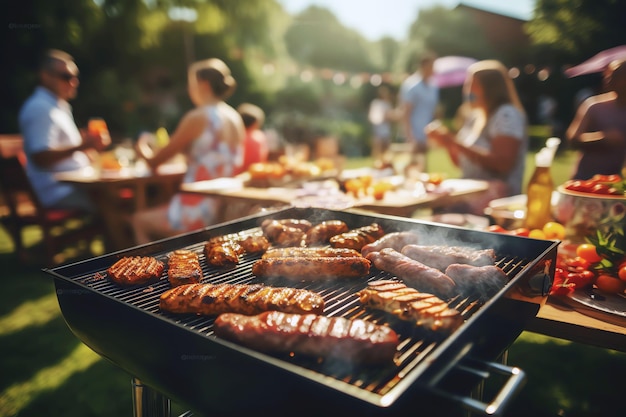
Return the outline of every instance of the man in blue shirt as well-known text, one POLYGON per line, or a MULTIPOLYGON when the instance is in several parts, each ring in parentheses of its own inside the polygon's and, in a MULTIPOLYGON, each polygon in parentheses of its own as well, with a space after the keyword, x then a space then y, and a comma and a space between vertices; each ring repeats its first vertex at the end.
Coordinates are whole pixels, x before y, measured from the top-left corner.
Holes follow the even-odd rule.
POLYGON ((40 83, 23 105, 19 114, 19 124, 23 139, 27 162, 26 170, 30 181, 39 199, 44 206, 49 207, 85 210, 89 212, 95 212, 95 208, 86 193, 69 184, 58 182, 53 175, 57 172, 75 170, 90 166, 91 162, 88 151, 100 151, 110 144, 110 138, 107 133, 96 136, 81 132, 76 126, 68 100, 75 98, 79 82, 78 77, 79 71, 72 57, 67 53, 57 50, 49 50, 44 56, 39 67, 39 77, 40 83))
POLYGON ((412 145, 412 157, 411 166, 422 172, 426 172, 426 153, 428 149, 426 135, 424 131, 426 125, 434 119, 439 97, 439 89, 433 78, 433 68, 435 57, 429 54, 421 58, 418 71, 407 78, 401 87, 400 94, 403 110, 403 124, 406 142, 412 145))

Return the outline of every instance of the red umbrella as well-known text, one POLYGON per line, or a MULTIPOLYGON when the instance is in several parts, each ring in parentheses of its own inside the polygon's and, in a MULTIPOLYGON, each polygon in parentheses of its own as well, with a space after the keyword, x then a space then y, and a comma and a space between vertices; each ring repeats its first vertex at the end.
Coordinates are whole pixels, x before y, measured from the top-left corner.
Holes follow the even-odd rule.
POLYGON ((602 51, 580 64, 565 70, 565 74, 569 77, 573 77, 588 74, 602 72, 611 61, 621 59, 626 59, 626 45, 619 46, 602 51))
POLYGON ((457 86, 462 85, 466 79, 468 67, 477 61, 476 59, 462 56, 445 56, 436 59, 434 63, 434 73, 433 77, 437 85, 441 88, 457 86))

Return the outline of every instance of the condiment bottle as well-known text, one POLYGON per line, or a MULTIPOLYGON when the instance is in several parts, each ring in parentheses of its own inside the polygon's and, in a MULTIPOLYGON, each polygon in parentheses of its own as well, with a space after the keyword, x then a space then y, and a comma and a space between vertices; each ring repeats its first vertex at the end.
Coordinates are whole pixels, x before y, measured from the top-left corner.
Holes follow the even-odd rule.
POLYGON ((545 224, 553 220, 552 213, 551 201, 554 185, 550 170, 553 158, 560 141, 558 138, 550 138, 547 144, 548 146, 541 149, 535 156, 535 170, 527 186, 527 205, 525 225, 527 229, 542 229, 545 224))

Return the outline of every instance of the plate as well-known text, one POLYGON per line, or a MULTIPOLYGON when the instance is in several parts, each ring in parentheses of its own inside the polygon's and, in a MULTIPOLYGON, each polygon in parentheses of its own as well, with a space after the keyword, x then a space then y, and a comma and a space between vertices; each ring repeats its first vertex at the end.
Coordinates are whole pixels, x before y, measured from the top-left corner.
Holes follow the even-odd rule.
POLYGON ((184 184, 184 188, 188 191, 213 191, 217 192, 222 191, 228 191, 237 190, 243 188, 243 181, 239 178, 226 177, 224 178, 219 178, 211 180, 206 180, 194 182, 192 183, 184 184))
POLYGON ((585 290, 577 290, 567 296, 568 304, 577 307, 577 311, 605 321, 621 325, 626 325, 626 296, 623 294, 613 294, 607 293, 594 289, 592 293, 585 290))
POLYGON ((609 200, 619 200, 626 201, 626 196, 622 195, 602 194, 598 194, 567 190, 563 185, 557 186, 557 190, 560 194, 578 197, 583 197, 592 199, 609 200))

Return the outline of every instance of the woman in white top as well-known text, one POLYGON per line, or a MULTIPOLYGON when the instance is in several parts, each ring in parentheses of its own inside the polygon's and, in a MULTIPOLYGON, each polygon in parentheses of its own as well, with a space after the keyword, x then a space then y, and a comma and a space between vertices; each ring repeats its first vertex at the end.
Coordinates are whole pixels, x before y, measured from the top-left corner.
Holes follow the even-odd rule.
POLYGON ((522 186, 528 142, 528 122, 514 85, 508 74, 507 69, 499 62, 492 59, 474 63, 468 70, 468 75, 463 89, 465 98, 472 108, 471 116, 457 134, 449 132, 446 128, 434 123, 429 125, 426 129, 429 138, 447 149, 452 161, 461 168, 463 178, 486 180, 490 183, 489 190, 478 198, 465 203, 465 207, 455 207, 455 209, 482 215, 484 209, 492 199, 519 194, 522 192, 522 186))

